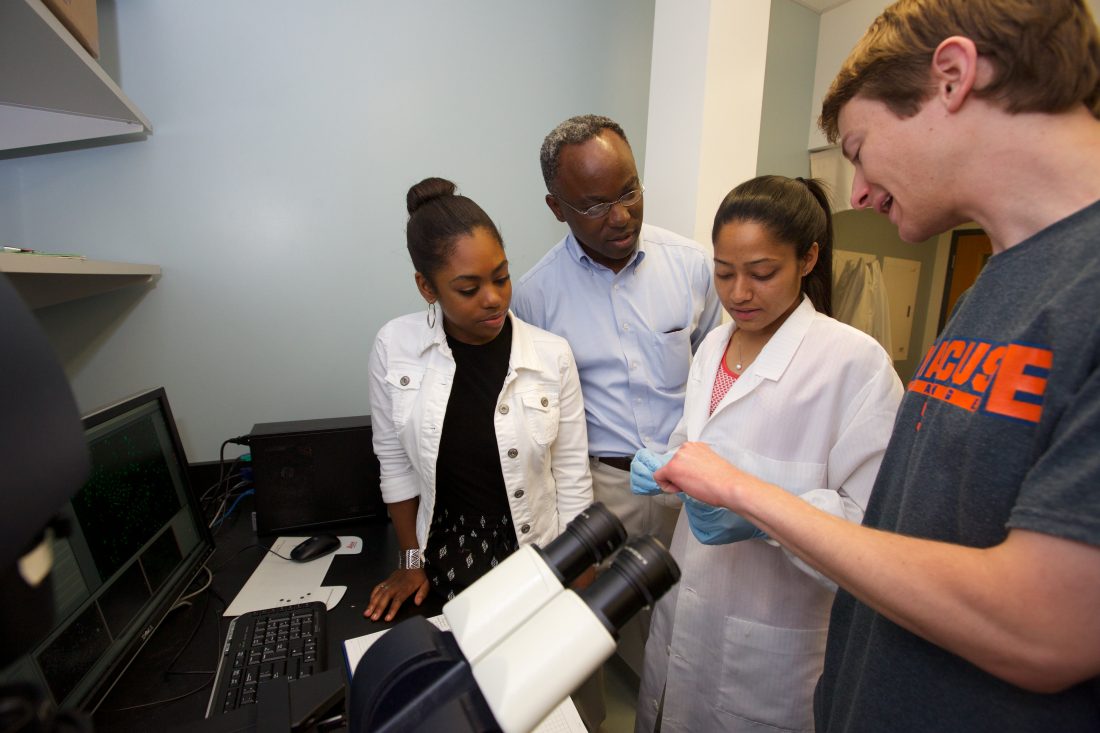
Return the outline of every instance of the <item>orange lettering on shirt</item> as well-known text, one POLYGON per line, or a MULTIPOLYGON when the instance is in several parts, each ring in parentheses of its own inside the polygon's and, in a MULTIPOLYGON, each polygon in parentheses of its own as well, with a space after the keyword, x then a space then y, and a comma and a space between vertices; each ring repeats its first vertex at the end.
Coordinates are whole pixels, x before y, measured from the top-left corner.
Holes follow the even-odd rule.
POLYGON ((915 373, 914 377, 921 377, 925 376, 926 369, 928 368, 936 352, 936 345, 934 344, 929 349, 923 358, 918 368, 915 373))
POLYGON ((989 343, 977 343, 971 342, 967 348, 967 352, 960 361, 959 365, 952 376, 952 382, 957 385, 962 386, 968 382, 984 356, 990 348, 989 343))
POLYGON ((1021 397, 1030 396, 1040 398, 1044 395, 1048 379, 1045 373, 1050 371, 1053 361, 1053 353, 1047 349, 1012 344, 1007 347, 999 369, 990 388, 985 411, 1031 422, 1038 422, 1042 412, 1042 400, 1024 401, 1021 397), (1044 374, 1034 374, 1038 370, 1044 374))
POLYGON ((935 380, 939 381, 945 378, 945 373, 949 374, 948 370, 944 367, 951 349, 952 341, 942 343, 930 367, 928 377, 935 380))
POLYGON ((971 383, 973 393, 981 394, 985 392, 989 386, 992 377, 998 371, 1005 348, 1004 346, 999 346, 990 350, 983 361, 981 367, 981 372, 975 375, 971 383))
POLYGON ((941 363, 941 369, 938 375, 938 379, 943 382, 947 382, 954 374, 960 361, 966 350, 966 343, 960 340, 954 340, 947 344, 946 353, 944 358, 941 363))

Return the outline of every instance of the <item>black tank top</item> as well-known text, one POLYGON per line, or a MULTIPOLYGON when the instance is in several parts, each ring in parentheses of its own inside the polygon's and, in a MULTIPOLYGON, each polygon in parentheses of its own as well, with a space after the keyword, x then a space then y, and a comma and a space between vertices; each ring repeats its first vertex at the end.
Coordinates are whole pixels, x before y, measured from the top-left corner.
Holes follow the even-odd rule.
POLYGON ((443 423, 436 474, 436 505, 452 512, 469 512, 491 517, 508 515, 509 511, 494 425, 497 403, 509 366, 512 337, 512 323, 508 316, 501 331, 493 341, 482 345, 466 344, 446 336, 457 366, 443 423))

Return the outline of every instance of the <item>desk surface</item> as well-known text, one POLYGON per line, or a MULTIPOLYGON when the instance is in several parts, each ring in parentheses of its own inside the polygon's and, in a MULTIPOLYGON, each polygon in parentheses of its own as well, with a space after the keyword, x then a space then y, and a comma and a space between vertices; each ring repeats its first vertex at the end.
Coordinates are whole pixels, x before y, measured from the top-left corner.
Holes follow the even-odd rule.
MULTIPOLYGON (((93 718, 98 733, 166 731, 203 720, 216 666, 219 660, 230 620, 221 615, 266 553, 256 543, 269 546, 274 538, 257 538, 250 527, 250 509, 243 505, 231 524, 216 535, 216 550, 206 565, 215 573, 210 589, 194 597, 192 606, 174 611, 168 616, 105 698, 93 718), (184 695, 206 683, 199 692, 157 706, 135 707, 184 695)), ((356 555, 335 555, 324 585, 345 585, 348 590, 338 605, 327 613, 327 644, 328 666, 343 668, 343 640, 388 628, 415 614, 437 615, 443 606, 431 595, 420 608, 407 603, 391 623, 373 622, 361 616, 374 585, 387 576, 395 566, 399 548, 390 523, 337 526, 324 530, 362 537, 363 551, 356 555)))

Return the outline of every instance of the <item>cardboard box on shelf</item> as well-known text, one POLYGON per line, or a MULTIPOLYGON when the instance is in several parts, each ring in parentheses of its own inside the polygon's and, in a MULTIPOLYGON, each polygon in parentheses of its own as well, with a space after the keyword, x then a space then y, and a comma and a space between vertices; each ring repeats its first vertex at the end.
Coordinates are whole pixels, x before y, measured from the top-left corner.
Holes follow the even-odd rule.
POLYGON ((44 0, 42 1, 94 58, 99 58, 99 45, 97 11, 96 0, 44 0))

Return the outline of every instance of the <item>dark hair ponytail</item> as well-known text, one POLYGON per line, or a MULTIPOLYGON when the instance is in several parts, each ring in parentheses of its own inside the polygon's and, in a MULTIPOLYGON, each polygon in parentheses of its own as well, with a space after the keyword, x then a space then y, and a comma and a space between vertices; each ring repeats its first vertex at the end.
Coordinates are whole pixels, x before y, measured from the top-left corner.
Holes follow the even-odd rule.
POLYGON ((442 268, 453 250, 455 241, 458 237, 471 234, 473 230, 480 227, 486 229, 503 246, 503 242, 495 224, 480 206, 467 197, 456 194, 456 185, 449 180, 431 176, 410 187, 406 197, 406 201, 409 218, 406 230, 407 247, 415 269, 430 280, 437 271, 442 268))
POLYGON ((716 240, 721 228, 731 222, 754 221, 767 228, 778 239, 794 246, 798 259, 803 258, 814 242, 818 243, 818 259, 811 272, 802 279, 802 291, 808 295, 816 310, 831 316, 833 240, 832 222, 827 193, 823 183, 816 179, 790 178, 768 174, 752 179, 734 188, 723 200, 715 216, 712 232, 712 241, 716 240))

